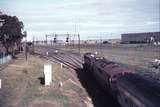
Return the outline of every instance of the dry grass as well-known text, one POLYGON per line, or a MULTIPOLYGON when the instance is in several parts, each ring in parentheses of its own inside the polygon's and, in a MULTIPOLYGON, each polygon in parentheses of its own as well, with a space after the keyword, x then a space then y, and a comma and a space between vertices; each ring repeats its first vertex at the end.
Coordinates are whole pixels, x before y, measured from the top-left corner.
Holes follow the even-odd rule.
POLYGON ((4 70, 0 71, 0 77, 2 80, 2 89, 0 89, 0 107, 4 107, 8 106, 13 107, 45 107, 43 106, 50 107, 54 107, 52 106, 59 107, 85 107, 86 105, 83 101, 83 99, 87 98, 88 96, 84 89, 83 89, 78 81, 78 80, 75 73, 69 69, 65 68, 61 69, 60 64, 54 63, 51 62, 44 59, 39 58, 38 56, 34 56, 30 55, 28 61, 25 61, 24 57, 21 53, 21 55, 18 55, 18 59, 16 60, 6 68, 4 70), (41 82, 43 75, 43 68, 44 64, 49 64, 47 63, 52 64, 53 72, 53 81, 51 86, 49 87, 45 87, 45 86, 41 84, 41 82))

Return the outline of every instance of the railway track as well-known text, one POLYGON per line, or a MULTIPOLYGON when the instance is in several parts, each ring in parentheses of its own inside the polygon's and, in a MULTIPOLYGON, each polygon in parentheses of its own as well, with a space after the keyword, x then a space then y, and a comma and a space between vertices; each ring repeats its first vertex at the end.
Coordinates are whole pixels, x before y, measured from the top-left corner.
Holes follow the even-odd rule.
POLYGON ((37 54, 40 55, 42 57, 54 62, 62 63, 68 67, 74 69, 78 69, 82 68, 82 61, 81 57, 78 57, 74 54, 66 52, 61 50, 53 49, 47 49, 49 50, 45 49, 41 49, 41 51, 37 51, 36 55, 37 54))
POLYGON ((50 49, 44 48, 38 48, 38 50, 37 51, 41 58, 42 57, 43 57, 48 60, 55 62, 62 63, 66 66, 70 68, 75 70, 76 71, 76 75, 78 79, 78 80, 85 89, 88 94, 92 100, 93 105, 96 107, 108 107, 106 106, 113 107, 121 107, 113 97, 108 93, 103 90, 97 82, 98 81, 95 81, 93 77, 87 74, 85 74, 87 73, 82 71, 84 71, 82 67, 83 62, 83 58, 78 54, 77 54, 70 52, 66 52, 62 50, 58 50, 58 52, 55 51, 58 49, 48 48, 50 49))

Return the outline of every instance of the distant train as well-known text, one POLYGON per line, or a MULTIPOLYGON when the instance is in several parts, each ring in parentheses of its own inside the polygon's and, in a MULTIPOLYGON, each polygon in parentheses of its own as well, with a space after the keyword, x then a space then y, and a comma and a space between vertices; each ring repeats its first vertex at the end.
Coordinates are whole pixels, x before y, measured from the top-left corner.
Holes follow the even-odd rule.
POLYGON ((160 107, 160 84, 154 81, 155 80, 148 79, 139 75, 131 70, 127 69, 128 68, 123 67, 119 64, 108 60, 91 53, 88 53, 84 54, 84 68, 86 72, 94 77, 102 87, 103 89, 112 94, 114 98, 116 98, 119 103, 120 103, 122 107, 160 107))

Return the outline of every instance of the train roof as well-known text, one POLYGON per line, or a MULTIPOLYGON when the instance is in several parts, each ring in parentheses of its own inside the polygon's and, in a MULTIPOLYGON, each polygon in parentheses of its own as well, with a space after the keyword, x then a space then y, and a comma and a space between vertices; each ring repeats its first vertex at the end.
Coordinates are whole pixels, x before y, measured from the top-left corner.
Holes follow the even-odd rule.
POLYGON ((121 66, 117 63, 110 61, 106 59, 100 59, 102 60, 98 60, 95 62, 95 66, 96 66, 100 69, 104 71, 109 75, 112 77, 112 76, 116 76, 120 74, 131 73, 132 73, 134 72, 126 68, 121 66))
POLYGON ((160 107, 160 83, 156 82, 155 80, 149 79, 148 79, 137 74, 129 74, 122 77, 119 77, 118 79, 118 83, 131 93, 137 98, 141 101, 142 101, 146 104, 144 105, 149 105, 146 107, 160 107))

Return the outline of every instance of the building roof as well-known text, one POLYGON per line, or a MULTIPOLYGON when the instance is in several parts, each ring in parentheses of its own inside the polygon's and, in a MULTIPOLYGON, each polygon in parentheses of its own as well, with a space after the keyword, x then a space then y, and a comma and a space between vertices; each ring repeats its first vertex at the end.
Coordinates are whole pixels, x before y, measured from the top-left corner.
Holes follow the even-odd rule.
POLYGON ((156 33, 160 33, 160 32, 156 31, 158 32, 146 32, 134 33, 125 33, 120 35, 134 35, 137 34, 135 35, 140 34, 151 34, 156 33))

